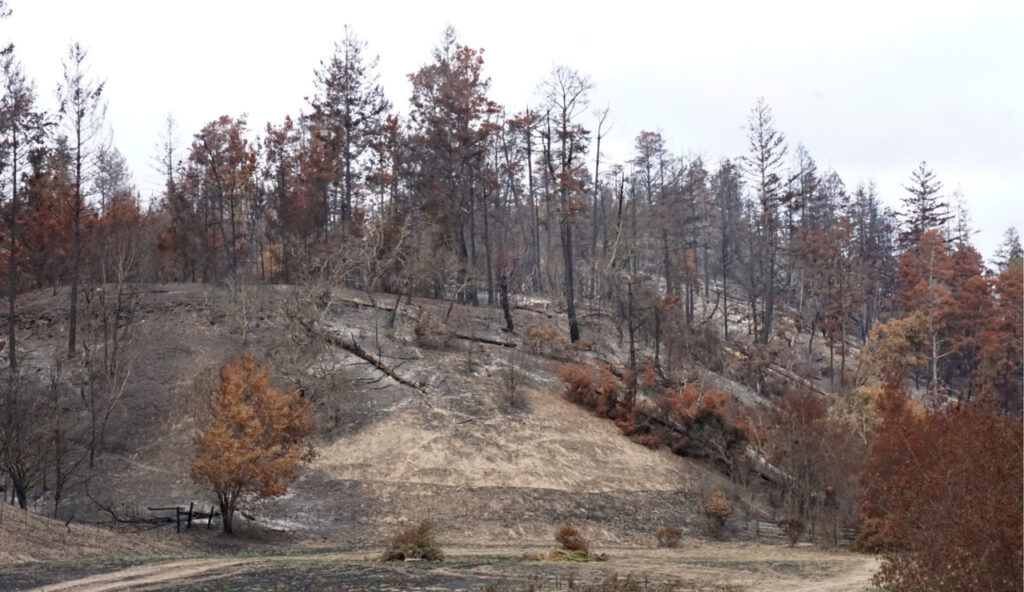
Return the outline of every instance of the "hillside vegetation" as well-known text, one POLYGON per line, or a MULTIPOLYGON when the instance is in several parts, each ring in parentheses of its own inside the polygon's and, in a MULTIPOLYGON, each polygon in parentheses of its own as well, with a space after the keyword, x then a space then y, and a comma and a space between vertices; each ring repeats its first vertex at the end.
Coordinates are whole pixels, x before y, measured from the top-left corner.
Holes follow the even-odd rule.
MULTIPOLYGON (((245 116, 219 115, 180 143, 171 117, 159 149, 163 189, 148 202, 138 193, 124 157, 105 134, 106 83, 91 76, 85 47, 69 47, 56 113, 44 113, 12 47, 0 52, 4 101, 0 104, 0 277, 7 292, 0 381, 0 466, 6 503, 68 524, 60 545, 91 547, 82 522, 140 528, 184 526, 197 545, 244 545, 236 540, 329 541, 341 550, 365 549, 428 519, 441 543, 543 545, 563 523, 596 545, 653 545, 656 532, 677 529, 683 542, 760 538, 762 522, 792 545, 848 546, 883 555, 875 584, 898 590, 1021 589, 1024 348, 1024 251, 1013 228, 991 264, 974 248, 967 206, 953 200, 926 161, 910 172, 898 210, 885 207, 873 183, 847 187, 839 172, 820 167, 805 147, 789 143, 767 100, 758 99, 743 122, 749 151, 715 160, 671 153, 661 132, 641 131, 624 163, 602 161, 601 142, 611 122, 590 114, 591 79, 572 68, 557 66, 539 83, 537 104, 520 112, 492 101, 482 50, 465 46, 450 26, 411 81, 409 107, 397 108, 385 97, 368 46, 350 29, 315 73, 315 89, 296 118, 250 125, 245 116)), ((16 561, 51 556, 43 544, 3 552, 16 561)), ((576 561, 606 557, 584 544, 558 556, 576 561)))

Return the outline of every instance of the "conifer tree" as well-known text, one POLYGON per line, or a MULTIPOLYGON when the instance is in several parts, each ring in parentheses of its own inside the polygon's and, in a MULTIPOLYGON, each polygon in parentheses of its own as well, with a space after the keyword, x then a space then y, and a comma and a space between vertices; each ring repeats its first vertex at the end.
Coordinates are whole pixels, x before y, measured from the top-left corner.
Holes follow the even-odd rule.
POLYGON ((899 238, 900 244, 905 249, 917 244, 922 234, 928 230, 942 228, 944 224, 952 218, 948 205, 941 197, 942 184, 923 160, 912 173, 910 183, 904 187, 910 195, 903 197, 904 209, 901 216, 902 227, 899 238))

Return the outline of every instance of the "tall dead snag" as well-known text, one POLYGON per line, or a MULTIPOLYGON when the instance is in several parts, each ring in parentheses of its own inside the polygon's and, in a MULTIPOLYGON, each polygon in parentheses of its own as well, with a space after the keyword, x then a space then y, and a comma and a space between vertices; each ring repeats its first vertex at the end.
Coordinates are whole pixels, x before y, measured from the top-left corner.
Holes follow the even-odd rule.
POLYGON ((192 479, 213 489, 221 509, 224 534, 233 532, 232 522, 235 511, 251 500, 282 495, 293 476, 296 462, 312 458, 312 449, 303 442, 314 430, 311 405, 297 393, 286 393, 270 387, 270 372, 252 356, 245 354, 227 364, 221 371, 221 381, 216 399, 212 404, 213 423, 197 441, 198 453, 192 469, 192 479))
POLYGON ((64 63, 64 78, 58 89, 62 120, 69 137, 69 145, 73 162, 74 195, 72 220, 73 228, 68 344, 68 357, 75 357, 78 297, 82 247, 81 226, 83 211, 87 209, 86 199, 88 182, 91 177, 94 161, 102 146, 103 136, 103 123, 107 107, 101 98, 105 83, 89 79, 86 61, 87 52, 77 42, 71 45, 67 59, 64 63))
POLYGON ((743 165, 756 197, 758 209, 754 224, 756 231, 755 253, 751 253, 756 271, 756 283, 762 290, 751 290, 752 313, 756 316, 756 293, 763 292, 760 334, 754 336, 759 343, 768 344, 772 333, 775 306, 778 289, 780 238, 780 208, 786 202, 785 181, 782 177, 782 162, 787 153, 784 134, 776 129, 772 111, 762 96, 751 111, 747 127, 750 153, 743 158, 743 165))
POLYGON ((15 303, 18 287, 19 249, 23 248, 19 241, 23 205, 22 176, 29 163, 30 154, 41 147, 43 139, 44 115, 35 108, 35 85, 26 79, 21 65, 11 49, 0 55, 0 83, 2 90, 0 97, 0 199, 5 215, 3 221, 8 241, 6 262, 8 310, 8 358, 11 369, 16 368, 17 362, 15 303))
POLYGON ((563 259, 564 287, 571 343, 580 339, 575 307, 575 285, 573 255, 573 226, 577 212, 583 208, 584 191, 583 186, 586 182, 584 158, 589 144, 589 132, 577 121, 580 114, 587 106, 588 94, 592 87, 590 80, 578 72, 562 66, 557 66, 543 83, 544 96, 553 119, 553 129, 549 126, 546 141, 552 148, 545 152, 545 163, 558 195, 559 223, 563 259))

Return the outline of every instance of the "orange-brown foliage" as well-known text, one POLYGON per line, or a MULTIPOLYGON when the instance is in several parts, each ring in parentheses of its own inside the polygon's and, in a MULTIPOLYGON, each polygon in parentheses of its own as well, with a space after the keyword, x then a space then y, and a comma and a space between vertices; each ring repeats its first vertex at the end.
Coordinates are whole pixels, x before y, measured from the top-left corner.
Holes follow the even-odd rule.
MULTIPOLYGON (((750 430, 734 410, 729 407, 727 394, 716 391, 702 391, 692 384, 678 391, 666 388, 659 407, 642 401, 636 403, 626 397, 631 377, 625 372, 621 381, 617 379, 608 365, 599 365, 595 368, 583 363, 567 363, 560 368, 560 375, 566 386, 562 396, 567 400, 592 410, 596 415, 613 420, 622 432, 636 443, 654 449, 667 445, 677 454, 711 459, 729 465, 730 459, 722 457, 734 455, 747 440, 750 430)), ((653 378, 644 376, 653 373, 652 369, 641 373, 640 384, 653 383, 653 378)))
POLYGON ((667 526, 659 529, 656 534, 656 537, 659 547, 666 547, 673 548, 678 547, 682 534, 679 529, 671 526, 667 526))
POLYGON ((283 494, 297 462, 310 456, 310 451, 303 441, 312 433, 314 426, 310 403, 295 393, 286 393, 270 387, 270 372, 252 356, 247 354, 233 360, 222 368, 220 388, 212 405, 213 422, 204 434, 197 439, 198 454, 192 469, 193 480, 213 488, 221 507, 224 531, 230 533, 234 511, 248 498, 266 498, 283 494))
POLYGON ((1020 418, 1003 415, 989 401, 982 400, 926 414, 912 413, 913 406, 888 400, 882 423, 872 447, 863 478, 863 515, 878 522, 877 542, 883 547, 885 560, 876 580, 879 585, 906 590, 1021 590, 1024 585, 1021 568, 1024 558, 1022 523, 1024 519, 1024 498, 1022 494, 1024 447, 1020 418))
POLYGON ((575 528, 567 524, 563 524, 555 531, 555 539, 561 544, 564 549, 571 551, 579 551, 588 552, 588 544, 580 532, 575 528))

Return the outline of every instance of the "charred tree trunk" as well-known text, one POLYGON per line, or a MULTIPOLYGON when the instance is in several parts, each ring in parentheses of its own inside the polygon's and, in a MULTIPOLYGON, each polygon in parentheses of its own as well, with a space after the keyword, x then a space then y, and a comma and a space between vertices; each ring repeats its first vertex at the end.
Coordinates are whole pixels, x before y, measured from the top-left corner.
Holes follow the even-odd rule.
POLYGON ((17 279, 17 245, 16 240, 18 231, 17 224, 17 216, 19 207, 18 198, 18 144, 15 134, 15 140, 11 143, 12 161, 13 165, 11 174, 12 194, 8 218, 9 246, 7 279, 8 303, 8 356, 13 389, 13 378, 16 374, 17 364, 16 349, 16 313, 17 279))
POLYGON ((508 276, 505 272, 499 275, 499 295, 500 303, 506 324, 506 331, 512 333, 514 329, 509 296, 508 276))
POLYGON ((82 147, 81 126, 76 126, 75 179, 75 193, 73 209, 73 237, 72 260, 72 273, 70 295, 68 350, 68 358, 75 357, 78 302, 78 295, 81 247, 80 219, 83 206, 83 197, 81 192, 82 158, 82 147))

